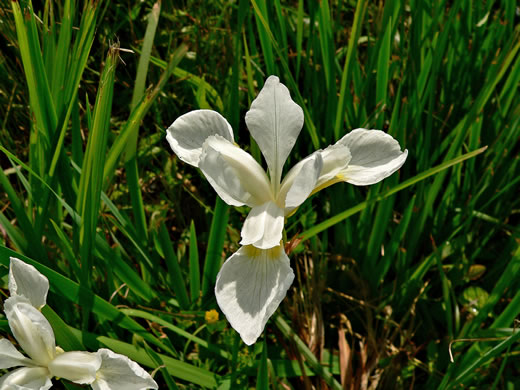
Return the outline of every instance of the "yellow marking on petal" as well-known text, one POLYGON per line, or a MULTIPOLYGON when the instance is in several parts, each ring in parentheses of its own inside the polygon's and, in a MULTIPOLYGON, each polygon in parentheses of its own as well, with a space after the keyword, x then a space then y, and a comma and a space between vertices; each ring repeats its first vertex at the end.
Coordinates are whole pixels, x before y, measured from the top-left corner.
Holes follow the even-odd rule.
POLYGON ((322 184, 314 189, 313 190, 309 196, 309 197, 322 190, 332 185, 337 183, 346 181, 346 178, 341 174, 337 174, 335 177, 328 181, 322 184))
POLYGON ((283 248, 280 241, 280 245, 277 246, 269 249, 263 249, 257 248, 252 245, 248 245, 244 247, 247 256, 251 258, 256 258, 265 255, 270 259, 275 259, 279 258, 283 249, 283 248))
POLYGON ((205 312, 205 319, 207 323, 211 324, 216 323, 219 319, 219 314, 215 309, 211 309, 211 310, 205 312))

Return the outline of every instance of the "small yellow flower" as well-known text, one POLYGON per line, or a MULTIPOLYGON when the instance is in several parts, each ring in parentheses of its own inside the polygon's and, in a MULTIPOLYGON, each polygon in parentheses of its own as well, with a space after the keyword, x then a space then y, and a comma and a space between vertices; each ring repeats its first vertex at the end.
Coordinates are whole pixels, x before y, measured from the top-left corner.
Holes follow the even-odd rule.
POLYGON ((207 323, 211 324, 215 323, 219 320, 219 316, 218 312, 214 309, 210 310, 205 312, 205 319, 207 323))

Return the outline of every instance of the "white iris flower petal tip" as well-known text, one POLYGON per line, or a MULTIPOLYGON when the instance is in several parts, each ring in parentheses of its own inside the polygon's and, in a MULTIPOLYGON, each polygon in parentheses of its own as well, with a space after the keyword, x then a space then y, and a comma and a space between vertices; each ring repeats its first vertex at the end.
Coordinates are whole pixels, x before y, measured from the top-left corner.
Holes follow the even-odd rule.
POLYGON ((231 126, 226 119, 216 112, 211 110, 195 110, 181 116, 167 129, 167 134, 166 138, 172 149, 182 161, 194 166, 198 167, 204 141, 211 135, 219 135, 232 142, 234 140, 231 126))
POLYGON ((348 147, 352 156, 347 166, 339 172, 345 181, 355 185, 370 185, 378 182, 389 176, 399 169, 403 165, 407 158, 408 152, 407 150, 402 151, 397 140, 380 130, 355 129, 341 139, 336 143, 348 147))
POLYGON ((290 266, 289 259, 281 245, 267 250, 258 249, 252 246, 243 246, 224 263, 217 277, 215 291, 217 302, 231 325, 240 335, 243 341, 248 345, 253 344, 263 331, 266 323, 284 298, 295 276, 290 266))
POLYGON ((49 283, 47 278, 38 271, 37 271, 35 267, 11 256, 8 283, 9 291, 11 296, 19 295, 20 296, 24 296, 35 308, 40 309, 46 304, 46 299, 49 288, 49 283))
POLYGON ((101 366, 97 374, 97 378, 90 386, 95 390, 135 390, 158 389, 158 386, 151 376, 137 364, 124 355, 117 354, 107 349, 100 349, 97 353, 101 360, 101 366))

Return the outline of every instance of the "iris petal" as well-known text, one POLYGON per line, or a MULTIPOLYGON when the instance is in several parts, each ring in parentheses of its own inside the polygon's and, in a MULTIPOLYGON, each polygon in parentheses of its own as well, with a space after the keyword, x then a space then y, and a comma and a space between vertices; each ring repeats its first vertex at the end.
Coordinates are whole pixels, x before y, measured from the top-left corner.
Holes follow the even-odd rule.
POLYGON ((199 166, 202 171, 214 189, 223 200, 230 205, 237 206, 246 205, 253 207, 264 203, 272 198, 269 181, 265 172, 252 156, 237 146, 220 136, 210 136, 204 144, 199 166))
POLYGON ((4 310, 6 314, 11 331, 23 350, 36 362, 40 365, 45 366, 55 357, 56 350, 54 333, 49 323, 42 313, 30 304, 24 297, 18 296, 14 296, 7 299, 4 303, 4 310))
POLYGON ((273 202, 267 202, 262 205, 253 207, 250 212, 244 223, 241 233, 242 238, 241 245, 253 245, 258 248, 265 249, 271 248, 280 245, 284 223, 284 210, 279 207, 273 202))
POLYGON ((49 288, 49 283, 47 278, 43 275, 33 266, 25 263, 17 258, 11 257, 10 261, 9 280, 8 285, 11 296, 20 295, 28 299, 32 305, 38 309, 41 309, 46 303, 46 299, 49 288))
POLYGON ((251 246, 243 246, 224 263, 217 277, 215 291, 217 302, 232 326, 240 335, 243 341, 248 345, 253 344, 261 334, 268 320, 280 304, 293 281, 294 274, 290 266, 289 259, 281 246, 266 250, 257 249, 251 246))
POLYGON ((408 150, 402 151, 397 140, 382 131, 378 130, 355 129, 343 137, 338 143, 349 148, 352 157, 347 167, 340 172, 343 180, 355 185, 370 185, 378 182, 389 176, 399 169, 407 159, 408 150))
POLYGON ((96 378, 96 373, 101 364, 101 358, 96 354, 88 352, 78 351, 72 351, 70 352, 65 352, 59 355, 49 363, 48 368, 52 376, 63 378, 79 384, 88 384, 93 382, 96 378))
POLYGON ((315 152, 294 166, 287 174, 282 183, 278 197, 278 202, 284 204, 285 215, 290 214, 293 210, 299 206, 308 198, 315 187, 323 166, 323 161, 320 152, 315 152))
POLYGON ((23 367, 10 372, 0 378, 0 389, 17 389, 43 390, 47 390, 52 387, 52 383, 50 379, 50 375, 47 369, 43 367, 23 367))
POLYGON ((263 88, 251 105, 250 109, 246 114, 245 120, 250 133, 258 144, 267 163, 272 180, 278 186, 281 180, 282 168, 303 126, 304 120, 303 110, 291 98, 289 91, 286 86, 282 84, 277 76, 270 76, 266 81, 263 88))
POLYGON ((125 356, 115 353, 107 349, 100 349, 97 353, 102 359, 101 367, 98 372, 96 381, 91 384, 92 390, 133 390, 158 389, 158 385, 149 374, 136 363, 125 356))
POLYGON ((2 338, 0 341, 0 369, 5 369, 18 366, 25 365, 31 360, 28 359, 16 349, 14 345, 6 338, 2 338))
POLYGON ((195 110, 183 115, 176 119, 168 129, 166 138, 172 149, 182 161, 194 166, 198 167, 204 141, 210 136, 218 134, 228 140, 233 142, 233 132, 231 126, 223 116, 216 112, 211 110, 195 110))

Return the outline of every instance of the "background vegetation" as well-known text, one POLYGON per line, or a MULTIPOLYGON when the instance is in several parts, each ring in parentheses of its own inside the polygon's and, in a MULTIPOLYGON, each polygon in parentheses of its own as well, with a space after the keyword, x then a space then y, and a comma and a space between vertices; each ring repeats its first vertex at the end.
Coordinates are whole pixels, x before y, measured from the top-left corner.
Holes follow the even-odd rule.
MULTIPOLYGON (((36 265, 50 280, 51 294, 44 312, 56 331, 57 341, 64 349, 96 349, 102 345, 129 356, 152 372, 162 388, 387 389, 520 388, 519 331, 515 321, 520 312, 520 166, 520 12, 514 1, 324 1, 162 1, 51 1, 3 0, 0 6, 0 216, 0 284, 6 289, 9 255, 36 265), (234 128, 236 139, 260 160, 260 153, 246 129, 243 116, 269 74, 277 74, 305 113, 305 127, 287 166, 320 147, 325 147, 355 127, 384 129, 410 151, 401 172, 370 188, 339 184, 321 192, 299 210, 286 227, 296 281, 256 346, 246 347, 221 314, 217 322, 209 315, 216 306, 212 284, 223 260, 237 249, 240 228, 247 209, 231 210, 218 199, 200 172, 176 159, 165 141, 165 130, 179 115, 196 108, 211 108, 224 114, 234 128)), ((8 323, 0 313, 0 334, 9 338, 8 323)))

